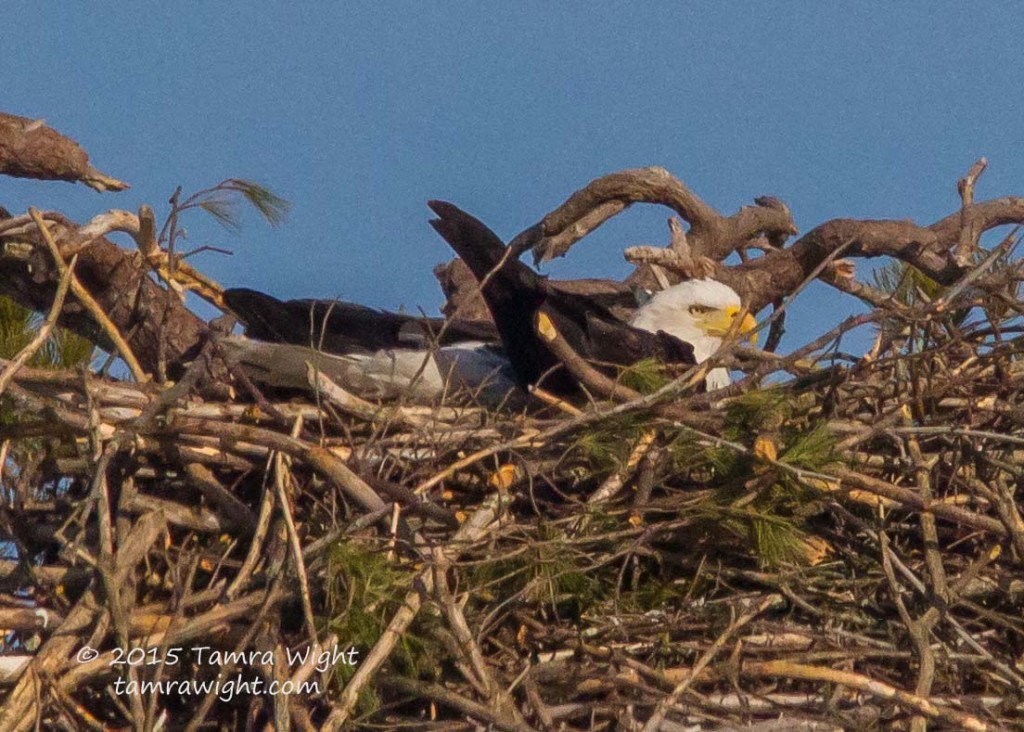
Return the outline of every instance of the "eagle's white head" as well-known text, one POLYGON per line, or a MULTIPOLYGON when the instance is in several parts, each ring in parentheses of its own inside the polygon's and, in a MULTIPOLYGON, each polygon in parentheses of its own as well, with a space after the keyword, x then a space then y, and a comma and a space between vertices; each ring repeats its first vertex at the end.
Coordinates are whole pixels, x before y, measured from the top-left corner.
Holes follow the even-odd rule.
MULTIPOLYGON (((635 327, 654 332, 662 330, 692 345, 697 362, 701 362, 712 356, 722 344, 722 338, 732 329, 734 320, 743 310, 740 296, 730 287, 712 279, 686 280, 657 293, 633 315, 631 323, 635 327)), ((730 384, 728 372, 725 368, 716 368, 709 373, 706 380, 709 391, 730 384)), ((736 328, 739 334, 749 333, 756 325, 755 319, 748 312, 736 328)), ((750 343, 756 343, 756 334, 751 334, 750 343)))

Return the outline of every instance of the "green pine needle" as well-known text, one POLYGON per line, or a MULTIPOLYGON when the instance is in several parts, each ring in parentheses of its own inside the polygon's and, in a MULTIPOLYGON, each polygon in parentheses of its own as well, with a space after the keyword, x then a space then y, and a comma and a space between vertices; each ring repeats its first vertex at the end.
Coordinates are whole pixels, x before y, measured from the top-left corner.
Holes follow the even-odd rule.
POLYGON ((253 182, 240 179, 231 179, 226 182, 242 194, 245 199, 255 208, 271 226, 277 226, 282 223, 290 207, 290 203, 266 187, 253 182))
POLYGON ((241 227, 237 205, 240 200, 247 202, 273 227, 282 223, 290 207, 290 203, 265 186, 243 179, 228 179, 213 187, 192 196, 182 209, 192 206, 196 206, 210 214, 217 222, 229 229, 237 230, 241 227))
POLYGON ((837 458, 835 450, 836 438, 825 424, 821 424, 809 431, 798 436, 786 450, 780 455, 780 461, 798 467, 814 471, 821 471, 836 462, 837 458))
POLYGON ((622 384, 642 394, 650 394, 667 384, 669 380, 665 373, 665 366, 654 358, 640 360, 623 370, 620 379, 622 384))
MULTIPOLYGON (((35 338, 35 330, 42 322, 41 316, 9 298, 0 296, 0 358, 12 359, 35 338)), ((95 347, 90 341, 68 330, 59 327, 54 329, 48 341, 33 356, 28 363, 31 367, 42 368, 72 368, 90 361, 95 347)))
POLYGON ((944 288, 938 283, 913 266, 902 261, 894 260, 885 266, 877 269, 872 274, 873 283, 875 288, 892 295, 896 301, 909 306, 930 302, 941 295, 944 288))

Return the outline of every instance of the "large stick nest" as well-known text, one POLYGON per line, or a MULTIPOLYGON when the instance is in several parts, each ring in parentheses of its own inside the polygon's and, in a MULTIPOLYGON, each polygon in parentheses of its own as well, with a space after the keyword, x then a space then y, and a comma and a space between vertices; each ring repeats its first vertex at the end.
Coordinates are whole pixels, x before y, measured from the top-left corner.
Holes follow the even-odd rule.
MULTIPOLYGON (((654 284, 706 270, 739 289, 755 309, 775 302, 774 324, 781 324, 783 300, 816 276, 870 303, 870 313, 849 319, 788 356, 730 346, 717 357, 746 375, 725 391, 699 394, 697 369, 670 381, 640 369, 610 399, 523 413, 492 412, 459 401, 439 406, 365 405, 320 378, 302 398, 279 399, 234 380, 217 358, 216 337, 182 305, 182 288, 217 301, 218 287, 158 244, 150 212, 110 212, 83 226, 38 211, 0 221, 0 288, 23 304, 50 314, 40 336, 3 364, 0 436, 4 536, 0 728, 280 729, 736 729, 823 729, 901 726, 994 729, 1024 724, 1023 520, 1024 411, 1019 266, 1012 237, 989 251, 978 243, 983 230, 1024 219, 1020 199, 973 203, 974 169, 961 189, 963 210, 927 228, 903 222, 830 221, 786 247, 793 228, 787 207, 771 198, 730 218, 719 215, 663 170, 629 171, 596 181, 515 240, 514 246, 551 257, 635 200, 668 204, 691 225, 687 236, 674 225, 669 248, 632 250, 640 280, 654 284), (27 365, 59 324, 88 333, 105 348, 126 357, 136 379, 27 365), (845 257, 892 255, 908 263, 888 285, 857 282, 845 257), (838 348, 844 333, 867 325, 877 336, 870 354, 849 356, 838 348), (113 230, 129 231, 141 252, 127 252, 101 237, 113 230), (744 261, 730 267, 721 262, 735 251, 744 261)), ((452 286, 453 308, 470 300, 467 288, 452 286)))

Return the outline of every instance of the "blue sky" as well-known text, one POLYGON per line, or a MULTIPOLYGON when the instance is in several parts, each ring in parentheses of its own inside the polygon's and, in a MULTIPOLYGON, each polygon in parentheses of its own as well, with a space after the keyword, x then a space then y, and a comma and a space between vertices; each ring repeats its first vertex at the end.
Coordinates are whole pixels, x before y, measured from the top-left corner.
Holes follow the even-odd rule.
MULTIPOLYGON (((981 154, 991 162, 977 192, 980 199, 1024 193, 1024 14, 1011 3, 513 3, 274 3, 254 1, 207 3, 22 3, 4 9, 4 27, 17 30, 18 41, 0 43, 0 110, 44 119, 85 146, 98 168, 133 185, 127 193, 102 195, 73 185, 0 179, 0 204, 21 212, 29 205, 59 209, 81 222, 106 209, 152 204, 161 218, 177 184, 192 192, 232 176, 263 182, 293 203, 285 224, 274 230, 247 214, 241 234, 232 234, 198 215, 186 221, 193 243, 229 247, 234 256, 204 255, 194 263, 226 286, 251 286, 285 297, 339 297, 381 307, 435 312, 442 299, 430 269, 450 254, 427 224, 426 199, 445 198, 476 214, 506 238, 533 223, 594 177, 628 167, 664 165, 725 214, 765 193, 787 201, 802 232, 833 217, 936 219, 957 207, 955 182, 981 154)), ((635 206, 545 271, 559 277, 627 275, 623 246, 665 242, 667 209, 635 206)), ((853 300, 816 285, 794 304, 785 346, 797 347, 859 307, 853 300)))

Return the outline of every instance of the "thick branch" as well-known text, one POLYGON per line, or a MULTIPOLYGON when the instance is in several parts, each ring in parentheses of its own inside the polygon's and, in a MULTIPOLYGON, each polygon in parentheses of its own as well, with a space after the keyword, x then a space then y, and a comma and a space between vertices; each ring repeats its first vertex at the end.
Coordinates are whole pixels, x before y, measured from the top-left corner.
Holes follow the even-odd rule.
POLYGON ((784 241, 788 235, 796 233, 788 208, 775 199, 761 198, 757 206, 744 208, 731 217, 722 216, 690 190, 684 183, 662 168, 650 167, 619 172, 594 180, 545 217, 540 223, 526 230, 512 242, 517 255, 531 247, 538 262, 546 261, 565 254, 575 242, 633 203, 642 202, 661 204, 673 209, 690 224, 688 238, 694 256, 722 260, 757 235, 766 234, 771 241, 784 241))
MULTIPOLYGON (((172 376, 180 373, 187 362, 198 352, 207 331, 206 324, 187 309, 178 297, 153 281, 142 258, 101 238, 79 248, 76 276, 124 337, 145 372, 157 373, 161 356, 165 359, 172 376)), ((0 293, 35 311, 46 312, 52 302, 61 276, 36 230, 22 229, 20 233, 10 232, 0 237, 0 293)), ((78 302, 65 302, 59 323, 96 343, 110 352, 113 346, 83 307, 78 302)), ((59 245, 76 238, 78 228, 62 217, 46 215, 48 219, 59 222, 52 232, 59 245)))
POLYGON ((954 250, 960 240, 961 222, 968 221, 971 228, 980 234, 998 226, 1024 223, 1024 198, 1008 197, 971 205, 929 226, 919 226, 909 221, 834 219, 813 229, 787 249, 770 252, 763 257, 734 267, 718 265, 714 277, 729 285, 739 293, 755 312, 777 298, 786 296, 837 248, 845 246, 842 256, 848 258, 894 257, 910 264, 941 284, 951 285, 965 275, 968 268, 957 265, 954 250))
POLYGON ((980 233, 1000 226, 1024 223, 1024 197, 1004 197, 973 204, 949 215, 928 227, 938 238, 942 245, 947 248, 957 242, 962 225, 978 229, 980 233))
MULTIPOLYGON (((962 208, 927 227, 906 221, 835 219, 820 225, 784 250, 785 239, 796 232, 788 207, 777 199, 762 197, 755 200, 757 206, 745 207, 731 217, 723 217, 664 169, 650 168, 622 171, 593 181, 536 224, 518 235, 511 245, 517 254, 532 248, 539 262, 563 255, 574 243, 635 201, 658 203, 672 208, 691 225, 686 240, 692 259, 705 258, 715 264, 706 273, 733 287, 756 313, 768 304, 788 296, 841 246, 845 258, 892 256, 910 264, 941 284, 951 284, 962 278, 970 264, 967 255, 984 231, 1003 225, 1024 223, 1024 198, 1011 197, 980 203, 973 203, 973 184, 983 167, 978 162, 961 185, 962 208), (769 243, 766 255, 731 267, 720 263, 731 253, 749 248, 756 238, 769 243)), ((680 257, 672 245, 662 254, 649 248, 631 248, 626 258, 639 264, 636 271, 625 284, 658 287, 649 265, 654 264, 671 269, 676 280, 681 267, 673 266, 680 257)))
POLYGON ((98 191, 120 191, 129 187, 126 183, 107 176, 89 164, 88 155, 75 141, 46 126, 43 120, 35 120, 0 112, 0 174, 18 177, 75 182, 80 182, 98 191))

